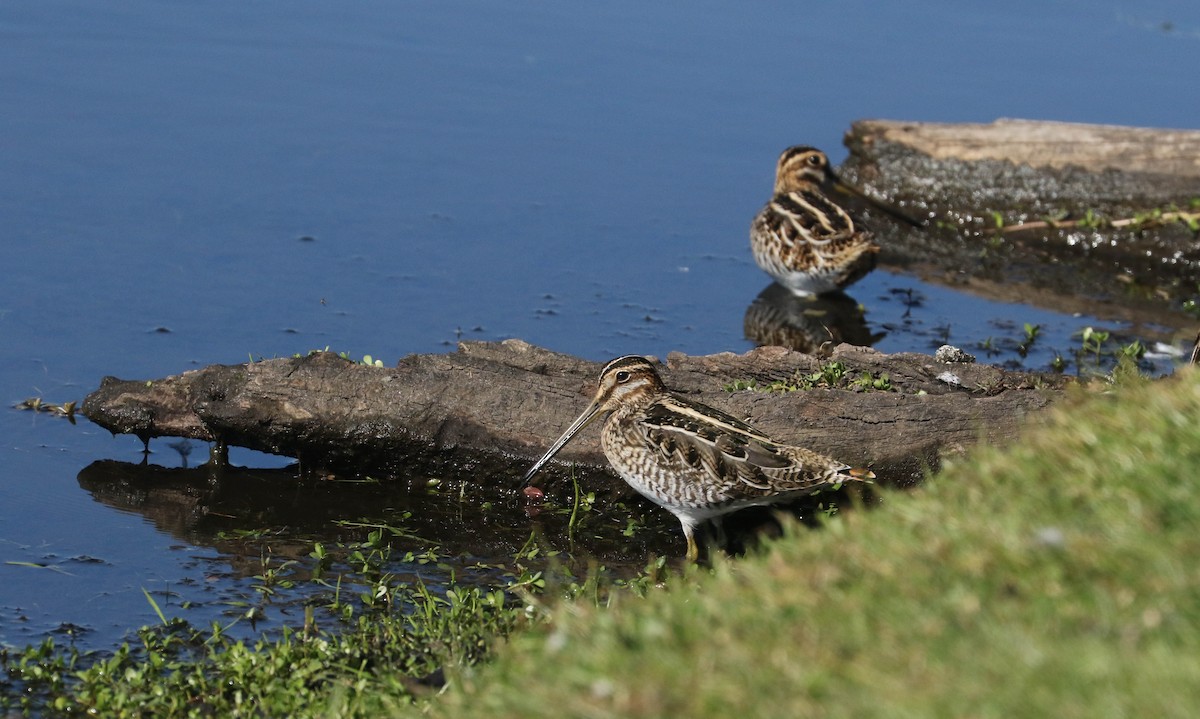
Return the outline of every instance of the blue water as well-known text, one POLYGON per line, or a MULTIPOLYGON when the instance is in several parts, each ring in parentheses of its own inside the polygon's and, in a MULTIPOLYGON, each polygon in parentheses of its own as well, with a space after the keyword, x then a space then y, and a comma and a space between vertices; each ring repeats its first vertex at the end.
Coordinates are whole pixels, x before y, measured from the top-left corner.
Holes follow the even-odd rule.
MULTIPOLYGON (((36 395, 56 403, 81 398, 107 374, 151 378, 205 365, 330 348, 393 362, 411 352, 447 351, 457 338, 517 338, 598 360, 623 353, 745 351, 741 316, 767 281, 747 253, 747 224, 769 194, 776 153, 797 142, 820 146, 842 161, 841 137, 853 120, 872 117, 953 122, 1018 117, 1162 127, 1193 127, 1200 111, 1194 68, 1200 45, 1200 10, 1181 2, 1019 2, 991 9, 950 2, 874 3, 324 3, 264 2, 7 2, 0 7, 0 398, 9 404, 36 395)), ((0 420, 0 642, 23 644, 66 623, 87 627, 100 647, 155 619, 141 588, 197 582, 223 557, 204 542, 184 543, 141 516, 94 502, 75 477, 96 458, 140 460, 140 442, 44 415, 4 410, 0 420)), ((929 350, 943 330, 967 348, 1029 322, 1044 325, 1044 345, 1066 350, 1080 326, 1116 322, 988 302, 878 271, 851 290, 876 328, 889 328, 881 350, 929 350), (907 318, 895 292, 909 289, 926 298, 907 318)), ((287 459, 235 454, 255 466, 281 466, 287 459)), ((160 449, 151 461, 177 464, 180 458, 160 449)))

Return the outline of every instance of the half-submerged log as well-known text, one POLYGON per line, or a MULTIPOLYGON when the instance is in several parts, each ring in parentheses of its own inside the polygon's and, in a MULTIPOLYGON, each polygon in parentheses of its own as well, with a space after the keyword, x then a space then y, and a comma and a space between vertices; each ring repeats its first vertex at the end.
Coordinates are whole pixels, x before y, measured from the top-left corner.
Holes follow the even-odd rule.
MULTIPOLYGON (((456 353, 408 356, 392 368, 367 367, 328 353, 234 365, 216 365, 153 381, 108 379, 84 400, 84 416, 113 432, 150 438, 168 436, 220 442, 298 458, 303 468, 406 473, 410 471, 452 473, 477 481, 515 488, 527 463, 541 454, 590 400, 601 364, 538 348, 516 339, 497 343, 463 342, 456 353)), ((883 479, 901 483, 917 480, 925 469, 983 439, 1001 442, 1013 437, 1022 418, 1051 404, 1065 380, 1059 377, 1016 372, 981 364, 941 362, 923 354, 886 354, 842 344, 826 359, 774 347, 697 357, 670 354, 662 374, 671 389, 744 418, 774 436, 858 465, 871 464, 883 479), (841 363, 848 384, 857 378, 860 390, 827 388, 802 381, 833 362, 841 363), (817 386, 797 391, 761 391, 775 382, 817 386)), ((585 431, 559 455, 588 471, 606 468, 596 431, 585 431)), ((610 490, 625 487, 609 472, 585 471, 610 490)))
POLYGON ((944 124, 873 120, 856 122, 845 139, 851 155, 840 171, 847 178, 913 212, 937 217, 926 231, 880 219, 870 223, 883 249, 882 264, 912 272, 926 279, 999 300, 1028 302, 1055 309, 1133 323, 1140 336, 1167 339, 1171 333, 1155 333, 1155 325, 1191 329, 1194 319, 1181 312, 1181 301, 1195 298, 1200 277, 1200 242, 1195 229, 1200 223, 1200 132, 1021 120, 1001 120, 988 124, 944 124))

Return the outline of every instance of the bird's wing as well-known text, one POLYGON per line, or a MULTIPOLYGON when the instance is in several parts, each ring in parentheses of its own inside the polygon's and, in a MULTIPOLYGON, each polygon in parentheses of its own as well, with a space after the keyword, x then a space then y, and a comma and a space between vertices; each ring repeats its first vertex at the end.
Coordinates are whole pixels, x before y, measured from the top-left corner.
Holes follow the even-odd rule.
POLYGON ((855 226, 848 214, 818 190, 801 190, 775 196, 770 203, 770 213, 773 217, 772 230, 786 243, 791 245, 802 244, 820 246, 845 240, 855 235, 855 226))
POLYGON ((764 470, 785 471, 794 464, 792 458, 780 446, 746 423, 720 410, 676 397, 661 398, 647 409, 638 425, 644 441, 653 446, 669 461, 703 472, 714 479, 719 479, 726 492, 758 494, 773 491, 772 481, 764 474, 764 470))

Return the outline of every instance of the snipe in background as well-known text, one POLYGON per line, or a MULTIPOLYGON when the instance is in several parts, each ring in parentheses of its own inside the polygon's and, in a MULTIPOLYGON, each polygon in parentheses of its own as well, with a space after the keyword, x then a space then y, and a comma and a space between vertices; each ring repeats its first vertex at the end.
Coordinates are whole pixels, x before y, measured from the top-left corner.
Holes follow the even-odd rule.
POLYGON ((798 295, 817 295, 843 288, 858 280, 874 268, 879 248, 867 232, 856 226, 848 212, 825 192, 829 188, 854 195, 901 220, 918 227, 924 224, 900 210, 873 198, 841 180, 832 169, 825 154, 810 146, 795 146, 784 151, 779 158, 773 197, 754 219, 750 234, 751 248, 756 263, 779 283, 798 295))

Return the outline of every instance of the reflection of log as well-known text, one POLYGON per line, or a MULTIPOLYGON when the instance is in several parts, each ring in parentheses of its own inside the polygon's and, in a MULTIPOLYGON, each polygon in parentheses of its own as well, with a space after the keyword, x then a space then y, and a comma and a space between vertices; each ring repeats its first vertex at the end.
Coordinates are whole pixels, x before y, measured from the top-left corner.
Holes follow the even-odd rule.
POLYGON ((124 511, 136 512, 145 516, 161 531, 185 541, 196 543, 194 530, 208 513, 207 507, 216 488, 215 476, 208 467, 185 469, 171 469, 149 464, 136 465, 110 460, 102 460, 93 463, 79 473, 78 480, 81 487, 102 503, 124 511))
POLYGON ((1156 337, 1154 325, 1190 327, 1190 319, 1179 312, 1179 301, 1193 297, 1200 277, 1200 241, 1182 222, 1145 223, 1140 226, 1061 227, 1002 234, 995 232, 995 212, 1008 224, 1051 218, 1081 220, 1091 212, 1111 221, 1174 205, 1184 209, 1200 195, 1200 131, 1177 131, 1047 122, 1005 120, 986 125, 953 125, 883 121, 858 121, 846 136, 851 155, 841 174, 910 210, 935 212, 943 226, 920 231, 881 219, 870 222, 883 249, 881 264, 913 271, 929 281, 940 282, 1005 301, 1032 302, 1061 311, 1084 313, 1141 324, 1141 336, 1156 337))
MULTIPOLYGON (((328 353, 230 366, 214 366, 151 382, 108 379, 84 401, 84 415, 110 431, 149 437, 171 435, 223 442, 300 458, 302 465, 389 469, 401 473, 413 467, 467 473, 475 480, 515 487, 526 460, 540 454, 588 402, 600 365, 510 340, 500 343, 463 343, 455 354, 409 356, 390 370, 355 364, 328 353), (493 472, 469 461, 483 456, 518 455, 521 467, 492 464, 493 472)), ((738 380, 767 384, 818 370, 823 361, 779 348, 763 348, 743 355, 723 354, 702 357, 670 356, 664 380, 677 391, 746 418, 769 433, 854 463, 875 463, 883 477, 903 481, 918 474, 922 466, 984 438, 1003 440, 1013 436, 1019 419, 1049 403, 1058 379, 972 364, 945 365, 918 354, 889 355, 842 345, 832 355, 852 372, 888 373, 896 392, 812 389, 783 394, 752 391, 725 392, 724 386, 738 380)), ((595 431, 586 431, 561 456, 594 467, 604 465, 595 431)))
MULTIPOLYGON (((395 548, 418 551, 441 546, 473 558, 508 559, 528 539, 532 524, 523 505, 498 490, 473 488, 463 501, 456 489, 445 484, 430 488, 424 477, 414 482, 335 481, 297 477, 295 469, 254 469, 210 465, 189 469, 100 460, 79 471, 78 484, 100 503, 143 516, 160 530, 191 545, 215 547, 238 574, 250 575, 263 570, 259 544, 238 540, 238 530, 261 532, 268 538, 273 559, 307 559, 314 542, 361 542, 367 530, 354 522, 385 523, 403 534, 388 536, 395 548), (339 519, 352 524, 339 527, 339 519)), ((619 527, 601 542, 586 536, 588 551, 607 558, 622 556, 617 550, 623 547, 633 556, 674 552, 678 542, 677 528, 664 522, 665 531, 641 532, 634 540, 619 535, 619 527)), ((550 516, 544 520, 557 538, 562 517, 550 516)))
MULTIPOLYGON (((296 536, 310 525, 332 536, 329 519, 349 516, 357 508, 352 504, 323 505, 322 500, 326 493, 321 491, 297 491, 294 471, 254 469, 209 465, 193 468, 168 468, 148 463, 136 464, 101 459, 78 472, 78 484, 100 503, 143 516, 159 530, 191 545, 216 547, 238 574, 246 576, 262 570, 261 555, 256 546, 250 557, 244 554, 247 548, 243 543, 220 539, 222 530, 261 530, 282 526, 289 527, 296 536), (322 506, 337 507, 345 514, 338 515, 328 508, 326 516, 318 516, 322 506)), ((305 557, 312 549, 312 541, 293 536, 272 538, 271 553, 276 559, 305 557)))

